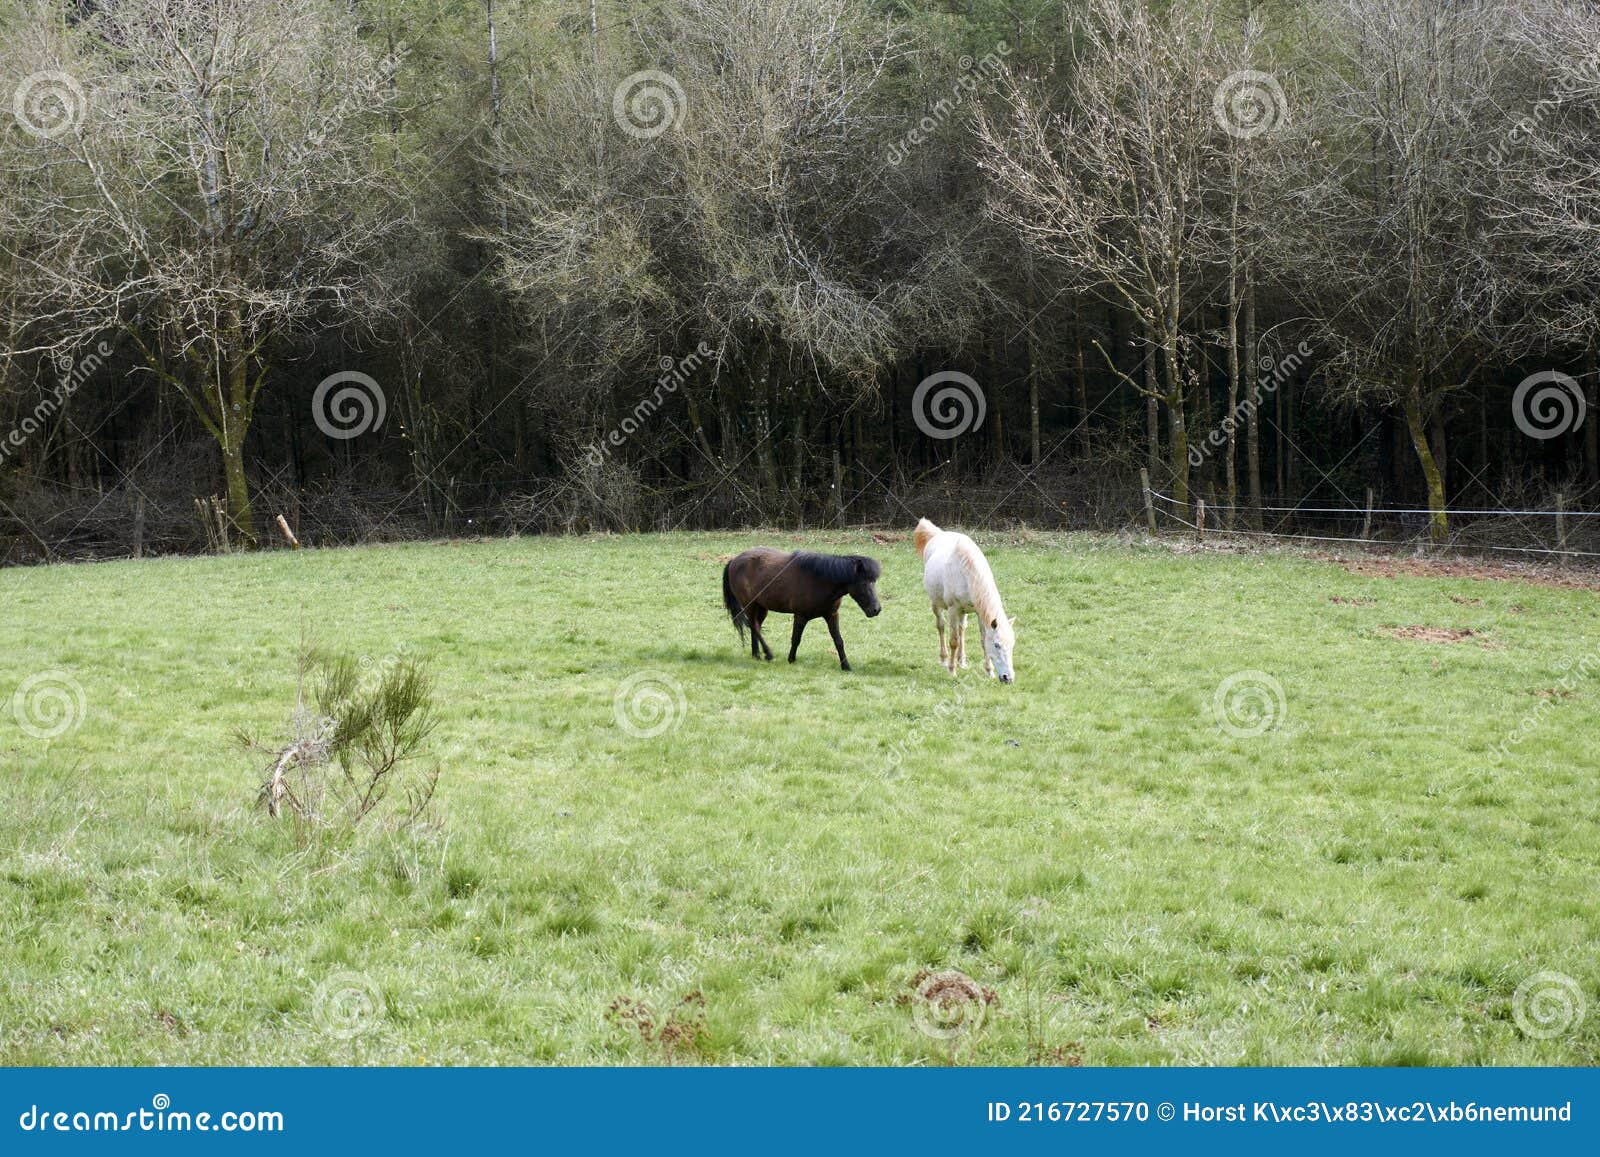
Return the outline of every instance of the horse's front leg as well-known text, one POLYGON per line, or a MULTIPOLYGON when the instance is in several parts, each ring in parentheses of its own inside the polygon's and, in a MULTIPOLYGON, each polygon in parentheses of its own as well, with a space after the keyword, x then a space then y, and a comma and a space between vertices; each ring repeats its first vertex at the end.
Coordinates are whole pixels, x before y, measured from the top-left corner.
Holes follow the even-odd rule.
POLYGON ((793 618, 793 622, 790 652, 788 656, 788 662, 792 664, 796 661, 797 651, 801 641, 804 630, 809 620, 806 616, 796 613, 793 618))
POLYGON ((957 626, 955 631, 956 643, 956 666, 965 670, 968 666, 965 645, 965 638, 968 615, 964 612, 958 612, 956 619, 957 626))
POLYGON ((943 612, 939 606, 934 605, 932 609, 935 618, 939 639, 939 658, 942 665, 948 665, 948 652, 945 635, 945 624, 943 612))
POLYGON ((825 620, 829 629, 830 635, 840 658, 841 669, 845 671, 851 671, 847 658, 839 626, 837 610, 826 615, 825 620))

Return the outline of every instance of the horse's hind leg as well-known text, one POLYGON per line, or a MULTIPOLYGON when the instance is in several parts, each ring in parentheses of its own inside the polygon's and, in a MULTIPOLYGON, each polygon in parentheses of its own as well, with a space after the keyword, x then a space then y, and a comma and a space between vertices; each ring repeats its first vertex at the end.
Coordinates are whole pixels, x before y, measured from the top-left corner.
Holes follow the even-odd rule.
POLYGON ((796 613, 793 618, 791 646, 788 658, 788 663, 794 663, 804 630, 809 620, 808 618, 800 614, 796 613))
POLYGON ((765 607, 758 607, 753 609, 750 615, 750 619, 752 630, 752 656, 759 659, 763 658, 768 661, 772 661, 773 653, 765 639, 761 628, 768 613, 765 607))
POLYGON ((944 616, 940 607, 933 605, 933 611, 939 638, 939 658, 942 665, 948 666, 948 650, 946 645, 944 616))

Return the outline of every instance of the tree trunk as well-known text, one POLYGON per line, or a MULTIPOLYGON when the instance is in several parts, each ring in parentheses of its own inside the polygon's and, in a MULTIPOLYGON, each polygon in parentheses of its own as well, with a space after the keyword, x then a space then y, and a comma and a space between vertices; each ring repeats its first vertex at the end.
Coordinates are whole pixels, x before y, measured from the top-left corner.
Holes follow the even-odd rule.
POLYGON ((1029 415, 1030 419, 1029 434, 1030 464, 1036 467, 1040 464, 1041 456, 1040 399, 1039 380, 1040 376, 1038 342, 1032 322, 1028 329, 1027 353, 1028 359, 1029 399, 1029 415))
POLYGON ((1408 431, 1428 488, 1430 516, 1430 540, 1437 545, 1441 545, 1448 539, 1448 519, 1446 511, 1443 475, 1430 444, 1426 422, 1421 403, 1420 388, 1414 382, 1405 395, 1405 414, 1408 431))
POLYGON ((1075 357, 1079 418, 1079 438, 1082 456, 1087 458, 1091 448, 1089 429, 1090 408, 1088 398, 1087 376, 1081 317, 1075 326, 1075 357))
POLYGON ((220 446, 226 486, 229 518, 244 540, 252 547, 258 542, 245 469, 243 447, 245 431, 243 423, 235 421, 226 424, 223 428, 220 446))
POLYGON ((1235 521, 1238 495, 1236 460, 1237 441, 1235 415, 1237 410, 1241 385, 1241 371, 1239 341, 1240 300, 1236 276, 1231 276, 1229 288, 1227 339, 1227 366, 1228 388, 1226 416, 1224 423, 1225 447, 1224 480, 1226 499, 1222 522, 1231 527, 1235 521))
POLYGON ((1143 379, 1146 401, 1146 429, 1148 448, 1147 454, 1148 466, 1152 479, 1162 478, 1161 463, 1161 447, 1156 359, 1157 351, 1151 332, 1147 326, 1144 332, 1143 379))
POLYGON ((1029 406, 1029 461, 1034 468, 1041 462, 1040 395, 1040 344, 1036 328, 1039 318, 1037 303, 1037 285, 1034 274, 1033 252, 1029 251, 1026 261, 1027 306, 1030 318, 1027 328, 1026 355, 1028 362, 1029 406))
POLYGON ((227 358, 227 396, 218 398, 220 410, 217 426, 228 496, 228 514, 233 525, 248 547, 254 548, 259 542, 255 525, 244 459, 244 447, 253 416, 254 393, 250 377, 249 359, 241 352, 244 340, 240 327, 234 323, 226 331, 232 352, 222 355, 227 358))
POLYGON ((1287 383, 1279 383, 1274 392, 1274 442, 1275 492, 1279 506, 1286 506, 1287 490, 1285 478, 1284 399, 1287 383))
POLYGON ((1176 332, 1168 332, 1162 343, 1169 422, 1169 460, 1172 472, 1173 499, 1182 507, 1187 507, 1190 495, 1190 468, 1182 376, 1178 363, 1178 345, 1176 332))
MULTIPOLYGON (((1257 530, 1262 528, 1262 507, 1259 426, 1260 420, 1259 401, 1252 387, 1246 432, 1247 464, 1251 528, 1257 530)), ((1245 269, 1244 317, 1244 360, 1247 367, 1246 381, 1258 381, 1261 372, 1257 351, 1254 283, 1248 263, 1245 269)))
POLYGON ((1300 483, 1299 455, 1296 445, 1297 421, 1297 399, 1293 381, 1285 380, 1279 388, 1284 397, 1283 443, 1285 480, 1289 505, 1298 505, 1301 490, 1300 483))
POLYGON ((1588 416, 1585 426, 1584 448, 1587 480, 1592 484, 1600 482, 1600 354, 1591 348, 1589 354, 1585 386, 1588 416))

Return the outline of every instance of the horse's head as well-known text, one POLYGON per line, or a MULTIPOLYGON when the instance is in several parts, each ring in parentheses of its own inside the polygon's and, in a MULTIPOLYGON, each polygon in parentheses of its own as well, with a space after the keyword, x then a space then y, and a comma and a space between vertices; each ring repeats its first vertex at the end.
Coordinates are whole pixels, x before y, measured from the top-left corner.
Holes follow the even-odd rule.
POLYGON ((877 616, 881 611, 881 605, 875 590, 875 583, 881 575, 881 567, 877 560, 863 556, 851 556, 849 560, 855 564, 854 576, 848 588, 848 594, 860 607, 868 618, 877 616))
POLYGON ((1014 633, 1014 621, 1001 615, 987 621, 981 621, 983 644, 986 657, 992 665, 1001 683, 1012 683, 1015 677, 1012 659, 1015 638, 1014 633))

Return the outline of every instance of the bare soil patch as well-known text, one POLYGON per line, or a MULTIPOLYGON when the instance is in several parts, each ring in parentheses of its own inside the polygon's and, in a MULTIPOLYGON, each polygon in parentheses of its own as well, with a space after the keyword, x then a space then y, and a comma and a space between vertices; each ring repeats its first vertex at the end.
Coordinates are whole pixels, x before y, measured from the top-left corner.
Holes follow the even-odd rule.
POLYGON ((1486 647, 1497 648, 1503 645, 1486 638, 1481 634, 1470 629, 1461 629, 1434 627, 1419 625, 1409 625, 1385 629, 1384 633, 1392 638, 1429 643, 1448 644, 1475 641, 1486 647))
POLYGON ((1338 564, 1350 573, 1366 577, 1389 578, 1411 577, 1434 578, 1462 578, 1480 581, 1519 581, 1563 589, 1600 590, 1600 573, 1588 569, 1559 570, 1551 567, 1522 563, 1485 563, 1455 559, 1404 559, 1384 556, 1350 557, 1317 551, 1310 557, 1338 564))

